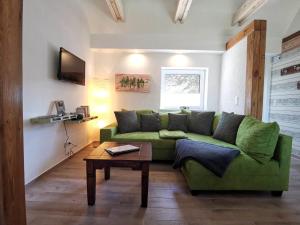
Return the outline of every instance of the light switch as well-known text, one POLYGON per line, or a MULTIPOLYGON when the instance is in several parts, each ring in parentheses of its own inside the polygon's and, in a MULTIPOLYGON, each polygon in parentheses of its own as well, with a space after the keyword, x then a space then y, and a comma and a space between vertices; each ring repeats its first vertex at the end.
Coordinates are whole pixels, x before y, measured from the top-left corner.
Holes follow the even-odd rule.
POLYGON ((235 96, 234 103, 235 101, 235 105, 239 105, 239 97, 237 96, 235 96))

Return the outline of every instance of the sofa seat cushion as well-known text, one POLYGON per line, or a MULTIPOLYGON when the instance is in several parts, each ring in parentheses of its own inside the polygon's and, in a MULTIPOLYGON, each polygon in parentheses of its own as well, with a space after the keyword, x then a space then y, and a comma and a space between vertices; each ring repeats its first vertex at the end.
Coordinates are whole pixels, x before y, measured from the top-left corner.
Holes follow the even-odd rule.
POLYGON ((159 134, 159 132, 132 132, 130 133, 117 134, 112 137, 113 142, 114 141, 118 141, 131 142, 129 141, 136 142, 151 142, 152 144, 152 148, 159 149, 175 149, 175 140, 173 139, 160 139, 159 134))
MULTIPOLYGON (((265 164, 261 164, 246 154, 242 150, 240 155, 234 159, 228 167, 225 173, 223 178, 229 177, 234 178, 234 177, 238 178, 242 176, 261 177, 262 180, 266 176, 275 176, 279 175, 279 164, 277 160, 272 160, 265 164)), ((215 175, 213 173, 204 167, 196 161, 191 159, 192 160, 187 160, 184 164, 184 169, 189 172, 192 179, 200 179, 206 177, 208 178, 215 175)), ((205 180, 202 181, 205 182, 205 180)))
POLYGON ((187 138, 187 135, 182 131, 171 131, 164 129, 159 131, 159 137, 163 139, 183 139, 187 138))
POLYGON ((239 149, 236 145, 230 144, 220 140, 215 139, 211 136, 202 135, 194 133, 186 133, 188 139, 196 141, 199 141, 211 144, 214 144, 223 147, 227 147, 235 149, 239 149))

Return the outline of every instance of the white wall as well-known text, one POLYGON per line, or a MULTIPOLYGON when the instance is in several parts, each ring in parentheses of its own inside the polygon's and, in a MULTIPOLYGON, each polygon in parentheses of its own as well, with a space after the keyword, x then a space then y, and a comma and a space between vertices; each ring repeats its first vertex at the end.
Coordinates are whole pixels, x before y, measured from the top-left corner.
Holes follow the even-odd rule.
MULTIPOLYGON (((98 78, 108 80, 110 91, 110 105, 109 110, 120 110, 121 108, 132 109, 143 109, 148 108, 158 110, 160 106, 160 97, 161 67, 207 67, 209 71, 208 74, 208 95, 207 110, 213 110, 218 111, 219 99, 219 84, 222 54, 197 53, 183 54, 159 53, 149 53, 137 54, 121 52, 109 53, 95 52, 95 73, 98 78), (152 79, 151 86, 151 92, 149 93, 116 92, 114 89, 114 79, 115 73, 135 73, 150 74, 152 79)), ((107 116, 106 123, 111 122, 114 118, 113 114, 109 113, 107 116)))
POLYGON ((247 38, 245 38, 235 45, 223 54, 222 67, 220 99, 220 111, 233 112, 240 114, 244 114, 245 100, 246 71, 247 51, 247 38), (236 102, 236 98, 238 98, 238 102, 236 102))
MULTIPOLYGON (((86 61, 87 69, 86 71, 87 81, 90 74, 93 73, 89 39, 90 37, 86 20, 80 9, 77 5, 77 1, 69 0, 62 1, 60 0, 42 1, 38 0, 24 0, 24 6, 23 39, 23 100, 24 122, 25 174, 25 182, 27 183, 48 169, 65 159, 65 155, 63 145, 66 137, 62 123, 39 125, 32 125, 29 120, 33 117, 45 115, 56 112, 50 108, 50 103, 55 100, 64 100, 68 112, 75 111, 75 107, 88 104, 88 87, 71 84, 58 81, 56 77, 58 66, 58 55, 59 47, 64 47, 86 61)), ((96 127, 93 121, 85 124, 81 124, 67 125, 73 143, 77 145, 74 152, 91 142, 97 135, 98 129, 91 129, 96 127)))

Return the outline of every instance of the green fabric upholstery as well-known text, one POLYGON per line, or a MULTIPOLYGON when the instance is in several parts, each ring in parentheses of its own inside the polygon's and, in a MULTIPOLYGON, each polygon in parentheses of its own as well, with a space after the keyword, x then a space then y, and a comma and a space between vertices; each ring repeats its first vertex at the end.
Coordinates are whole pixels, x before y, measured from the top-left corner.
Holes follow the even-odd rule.
POLYGON ((106 141, 110 141, 114 135, 115 136, 117 133, 117 124, 115 123, 113 123, 101 129, 100 130, 100 143, 102 143, 106 141))
POLYGON ((162 129, 167 129, 168 127, 168 120, 169 122, 168 114, 166 113, 160 113, 159 116, 160 114, 161 128, 162 129))
MULTIPOLYGON (((225 174, 224 177, 220 178, 216 176, 196 161, 191 159, 186 161, 181 169, 186 180, 190 190, 250 190, 273 191, 281 191, 288 190, 290 165, 292 144, 292 138, 288 136, 280 134, 276 146, 273 158, 264 164, 259 163, 242 150, 240 155, 232 162, 225 174)), ((173 160, 175 152, 175 139, 161 139, 158 132, 137 132, 121 134, 117 133, 117 124, 112 124, 100 130, 100 139, 101 143, 105 141, 120 141, 124 142, 137 141, 148 141, 152 143, 152 152, 153 160, 173 160)), ((226 143, 215 139, 210 136, 206 136, 193 133, 186 133, 187 137, 192 140, 204 142, 221 146, 239 149, 238 146, 226 143)), ((216 115, 214 120, 215 128, 220 116, 216 115)))
POLYGON ((187 160, 182 168, 182 171, 187 181, 188 185, 191 190, 252 190, 275 191, 281 191, 288 190, 290 161, 291 157, 291 147, 292 141, 291 137, 284 135, 280 135, 278 141, 274 158, 265 164, 261 164, 243 152, 231 163, 225 174, 222 178, 212 175, 214 174, 194 160, 187 160))
POLYGON ((236 140, 236 144, 240 149, 259 162, 264 164, 268 162, 273 157, 279 133, 279 127, 276 122, 270 123, 264 123, 252 117, 248 116, 244 118, 244 119, 240 125, 237 136, 236 140))
POLYGON ((171 131, 164 129, 159 131, 159 137, 163 139, 178 139, 187 138, 186 132, 185 134, 183 131, 171 131))
POLYGON ((221 116, 220 114, 215 114, 215 116, 213 122, 213 133, 214 133, 220 120, 221 116))
POLYGON ((223 147, 227 147, 236 149, 240 149, 235 145, 233 145, 219 140, 212 138, 214 137, 209 136, 201 135, 193 133, 186 133, 187 137, 191 140, 204 142, 206 143, 218 145, 223 147))

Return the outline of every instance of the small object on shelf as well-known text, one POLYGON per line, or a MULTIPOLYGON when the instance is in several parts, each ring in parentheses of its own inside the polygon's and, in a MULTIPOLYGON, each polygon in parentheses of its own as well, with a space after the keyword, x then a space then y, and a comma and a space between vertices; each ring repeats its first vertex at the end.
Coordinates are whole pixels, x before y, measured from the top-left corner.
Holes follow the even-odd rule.
POLYGON ((72 123, 80 123, 87 122, 91 120, 97 119, 99 117, 97 116, 94 116, 90 117, 85 117, 81 119, 78 119, 78 116, 77 119, 68 120, 67 122, 72 123))
POLYGON ((65 108, 64 101, 60 100, 58 101, 56 101, 54 102, 57 110, 57 115, 60 116, 67 114, 65 112, 65 108))
POLYGON ((89 106, 81 106, 82 109, 83 107, 85 117, 90 117, 90 115, 89 106))
POLYGON ((66 114, 64 115, 55 115, 41 116, 30 119, 31 123, 37 124, 41 124, 52 123, 63 121, 74 119, 78 118, 76 114, 66 114))
POLYGON ((82 115, 83 117, 87 117, 85 116, 85 112, 84 108, 81 107, 77 107, 76 110, 76 114, 78 115, 82 115))
POLYGON ((90 115, 89 106, 81 106, 76 108, 76 112, 77 114, 81 114, 85 117, 90 117, 90 115))

